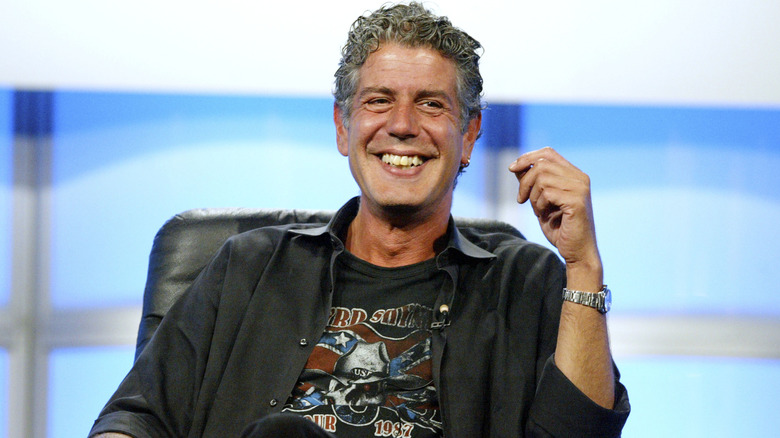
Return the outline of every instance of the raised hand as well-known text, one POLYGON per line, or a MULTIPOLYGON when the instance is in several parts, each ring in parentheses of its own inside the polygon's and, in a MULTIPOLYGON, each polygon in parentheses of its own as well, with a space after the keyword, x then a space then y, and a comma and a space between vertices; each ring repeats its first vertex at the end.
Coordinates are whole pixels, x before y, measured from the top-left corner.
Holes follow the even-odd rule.
POLYGON ((530 202, 546 237, 558 250, 570 268, 580 263, 600 264, 596 240, 590 189, 590 179, 587 175, 564 158, 553 149, 548 147, 524 154, 509 166, 509 170, 515 174, 519 182, 517 201, 521 203, 530 202))

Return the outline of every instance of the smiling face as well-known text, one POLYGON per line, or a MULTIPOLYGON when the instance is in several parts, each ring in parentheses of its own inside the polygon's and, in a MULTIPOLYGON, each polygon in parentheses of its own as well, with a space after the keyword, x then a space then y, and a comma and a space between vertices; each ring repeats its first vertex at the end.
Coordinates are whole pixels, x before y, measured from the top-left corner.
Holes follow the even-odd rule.
POLYGON ((344 126, 341 112, 334 105, 334 119, 336 124, 338 149, 344 155, 349 157, 350 169, 361 190, 361 207, 366 207, 376 214, 388 215, 418 213, 426 217, 438 214, 449 215, 455 179, 461 163, 468 162, 480 125, 479 116, 471 121, 466 132, 461 132, 456 85, 456 69, 453 61, 428 48, 411 48, 393 44, 385 44, 368 57, 361 69, 348 126, 344 126))

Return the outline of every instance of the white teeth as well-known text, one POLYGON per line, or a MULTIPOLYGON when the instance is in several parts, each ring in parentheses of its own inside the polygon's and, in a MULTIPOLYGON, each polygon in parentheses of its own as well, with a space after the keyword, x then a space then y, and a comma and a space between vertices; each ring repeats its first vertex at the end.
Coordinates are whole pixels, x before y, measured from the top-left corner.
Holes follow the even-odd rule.
POLYGON ((421 157, 416 155, 412 156, 403 156, 386 153, 381 156, 381 158, 384 163, 403 168, 408 168, 415 167, 421 165, 424 161, 421 157))

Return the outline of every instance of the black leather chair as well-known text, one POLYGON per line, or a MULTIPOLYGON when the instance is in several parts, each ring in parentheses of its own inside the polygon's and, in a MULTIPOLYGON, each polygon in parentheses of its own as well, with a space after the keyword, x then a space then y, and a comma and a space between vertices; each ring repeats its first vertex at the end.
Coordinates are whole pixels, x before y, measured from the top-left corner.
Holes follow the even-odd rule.
MULTIPOLYGON (((333 211, 277 210, 241 208, 214 208, 189 210, 173 217, 164 224, 155 237, 151 251, 143 304, 143 311, 138 333, 135 357, 139 355, 150 339, 168 310, 189 286, 229 236, 253 229, 266 226, 295 223, 327 223, 333 215, 333 211)), ((521 233, 509 224, 492 220, 456 218, 455 222, 467 237, 470 229, 491 232, 508 233, 523 238, 521 233)))

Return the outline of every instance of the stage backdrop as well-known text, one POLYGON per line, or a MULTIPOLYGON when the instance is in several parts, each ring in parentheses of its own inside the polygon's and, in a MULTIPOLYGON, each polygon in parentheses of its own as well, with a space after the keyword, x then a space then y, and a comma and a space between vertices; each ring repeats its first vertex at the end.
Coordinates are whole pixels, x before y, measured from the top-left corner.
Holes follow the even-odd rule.
MULTIPOLYGON (((292 2, 271 7, 257 2, 155 1, 118 2, 32 0, 0 4, 0 437, 84 437, 100 409, 132 364, 134 340, 152 237, 166 219, 188 208, 229 206, 334 209, 357 192, 345 159, 335 149, 330 92, 339 50, 353 17, 382 2, 292 2)), ((780 426, 772 406, 780 388, 780 297, 771 291, 780 238, 776 224, 780 216, 780 56, 774 45, 780 38, 780 6, 764 1, 543 2, 488 0, 480 3, 444 1, 427 3, 484 42, 485 132, 455 193, 454 215, 500 218, 517 226, 531 240, 547 245, 528 207, 515 204, 516 180, 505 168, 520 152, 551 145, 591 175, 599 242, 615 304, 610 319, 615 354, 634 407, 624 437, 686 436, 691 437, 772 436, 780 426)))

